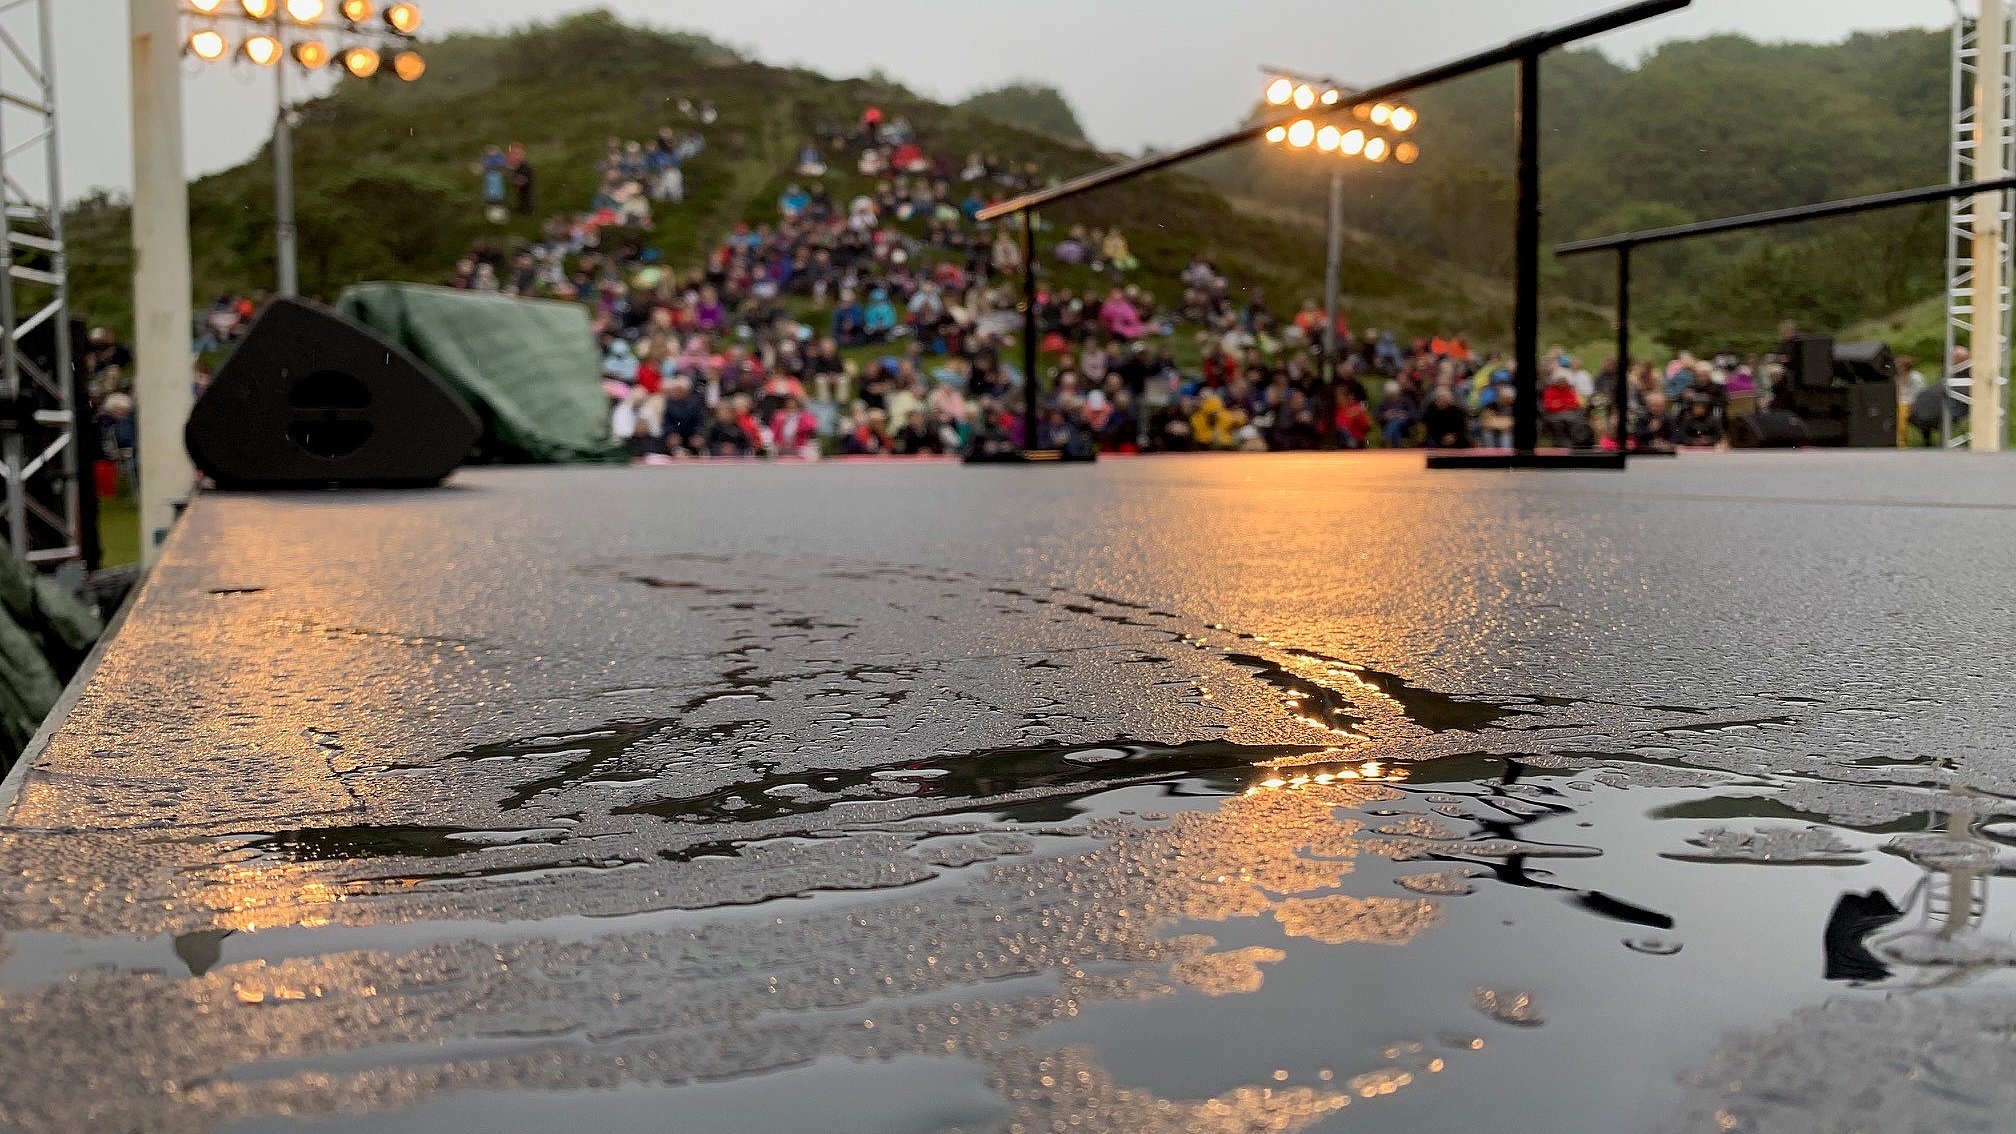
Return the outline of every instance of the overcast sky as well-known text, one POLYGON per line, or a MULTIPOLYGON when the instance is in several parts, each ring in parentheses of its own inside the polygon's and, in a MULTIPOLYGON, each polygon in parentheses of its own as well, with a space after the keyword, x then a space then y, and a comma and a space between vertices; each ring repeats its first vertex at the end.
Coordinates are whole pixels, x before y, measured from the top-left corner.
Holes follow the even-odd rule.
MULTIPOLYGON (((954 99, 1019 77, 1061 87, 1098 145, 1129 151, 1196 140, 1238 119, 1257 96, 1263 63, 1368 82, 1615 6, 1615 0, 1162 0, 1149 4, 1108 0, 1018 0, 998 5, 972 0, 711 0, 421 0, 428 32, 507 27, 569 11, 606 7, 634 19, 697 30, 774 63, 803 65, 840 77, 879 68, 925 94, 954 99)), ((56 0, 65 195, 74 198, 90 187, 130 187, 130 97, 125 61, 128 0, 56 0)), ((1600 46, 1627 60, 1663 40, 1736 30, 1765 40, 1835 41, 1856 30, 1951 25, 1951 0, 1697 0, 1690 11, 1608 37, 1600 46)), ((240 68, 186 65, 186 148, 192 176, 235 164, 257 150, 271 126, 272 75, 248 76, 240 68)))

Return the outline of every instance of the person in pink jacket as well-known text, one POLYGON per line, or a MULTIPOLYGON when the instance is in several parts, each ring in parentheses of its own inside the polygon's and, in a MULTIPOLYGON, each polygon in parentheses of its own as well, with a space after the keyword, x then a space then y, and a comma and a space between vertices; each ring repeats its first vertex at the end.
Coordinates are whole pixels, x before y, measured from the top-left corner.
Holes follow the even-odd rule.
POLYGON ((1101 324, 1110 335, 1129 340, 1139 339, 1145 332, 1145 328, 1136 309, 1125 297, 1119 288, 1114 288, 1100 309, 1099 316, 1101 324))
POLYGON ((819 440, 817 434, 817 419, 805 406, 801 398, 795 395, 787 399, 786 404, 772 415, 771 430, 776 453, 780 456, 791 456, 814 459, 819 455, 819 440))

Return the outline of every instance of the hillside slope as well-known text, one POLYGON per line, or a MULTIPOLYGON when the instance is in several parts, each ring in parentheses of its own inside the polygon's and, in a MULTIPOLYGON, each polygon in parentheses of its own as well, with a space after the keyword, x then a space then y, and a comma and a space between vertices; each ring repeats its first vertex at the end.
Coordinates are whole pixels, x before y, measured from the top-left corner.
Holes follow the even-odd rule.
MULTIPOLYGON (((1941 31, 1859 34, 1837 44, 1760 44, 1734 35, 1667 44, 1631 68, 1590 50, 1549 55, 1543 73, 1546 236, 1550 242, 1942 182, 1947 172, 1949 37, 1941 31)), ((1645 326, 1674 346, 1768 345, 1782 317, 1838 329, 1905 308, 1943 287, 1942 206, 1925 206, 1866 218, 1659 248, 1641 254, 1636 292, 1645 326)), ((1513 74, 1504 68, 1420 92, 1422 160, 1402 177, 1360 165, 1350 175, 1348 217, 1416 253, 1501 278, 1510 262, 1513 74)), ((1253 147, 1199 165, 1199 174, 1224 189, 1320 216, 1328 181, 1301 155, 1253 147)), ((1554 293, 1606 305, 1611 301, 1611 263, 1599 258, 1549 266, 1554 293)))
MULTIPOLYGON (((811 72, 761 65, 699 37, 626 25, 608 13, 594 12, 500 36, 459 35, 427 45, 430 69, 421 83, 349 83, 305 108, 296 144, 303 291, 328 298, 357 280, 380 278, 439 282, 476 240, 535 239, 546 214, 585 211, 599 180, 596 165, 608 138, 647 139, 666 123, 689 126, 678 105, 712 102, 720 117, 704 129, 708 149, 688 166, 687 202, 660 210, 650 241, 673 265, 695 264, 738 221, 770 221, 794 156, 824 121, 852 122, 870 104, 911 120, 926 148, 958 160, 971 151, 1037 164, 1050 176, 1070 176, 1105 164, 1112 158, 1048 132, 1020 128, 973 109, 943 106, 884 80, 830 80, 811 72), (487 144, 525 143, 538 172, 539 214, 494 226, 483 217, 473 164, 487 144)), ((1259 289, 1279 311, 1320 292, 1322 242, 1307 226, 1234 208, 1218 192, 1187 176, 1167 175, 1131 183, 1061 206, 1043 218, 1052 227, 1122 225, 1145 269, 1137 278, 1169 301, 1178 297, 1177 274, 1194 254, 1212 255, 1236 286, 1259 289)), ((1359 322, 1416 332, 1461 327, 1485 336, 1504 333, 1510 301, 1490 280, 1449 270, 1367 238, 1349 247, 1343 274, 1347 308, 1359 322)), ((261 288, 273 279, 270 160, 265 154, 190 187, 197 296, 261 288)), ((123 327, 130 309, 126 210, 116 202, 88 202, 75 213, 76 305, 88 318, 123 327)), ((1586 335, 1601 328, 1595 309, 1569 304, 1554 311, 1566 332, 1586 335)), ((853 187, 836 174, 835 192, 853 187)))

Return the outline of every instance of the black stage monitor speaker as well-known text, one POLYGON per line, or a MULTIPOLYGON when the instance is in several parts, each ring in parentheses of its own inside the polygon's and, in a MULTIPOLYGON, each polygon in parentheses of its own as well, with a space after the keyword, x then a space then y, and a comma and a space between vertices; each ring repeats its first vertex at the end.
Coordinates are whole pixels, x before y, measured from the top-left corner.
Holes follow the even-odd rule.
POLYGON ((1797 385, 1808 389, 1832 385, 1835 353, 1833 336, 1821 334, 1802 334, 1787 343, 1789 351, 1786 361, 1787 378, 1797 385))
POLYGON ((1896 368, 1894 357, 1887 343, 1874 342, 1840 344, 1834 351, 1834 372, 1836 377, 1845 382, 1860 383, 1895 382, 1896 368))
POLYGON ((463 461, 481 434, 481 422, 468 406, 438 375, 386 338, 327 309, 298 299, 280 298, 267 306, 196 404, 185 431, 186 446, 196 466, 223 488, 433 485, 443 480, 463 461))
POLYGON ((1846 444, 1855 448, 1896 448, 1898 444, 1898 406, 1894 384, 1890 382, 1864 381, 1850 389, 1846 444))
POLYGON ((1790 448, 1806 446, 1809 442, 1809 435, 1805 425, 1798 416, 1780 411, 1765 411, 1736 418, 1731 422, 1728 433, 1731 446, 1738 448, 1790 448))

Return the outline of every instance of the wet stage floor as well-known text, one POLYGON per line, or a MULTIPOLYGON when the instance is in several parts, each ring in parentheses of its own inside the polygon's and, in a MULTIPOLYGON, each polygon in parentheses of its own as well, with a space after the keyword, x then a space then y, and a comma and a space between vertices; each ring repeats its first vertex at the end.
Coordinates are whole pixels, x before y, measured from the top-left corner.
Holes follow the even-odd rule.
POLYGON ((2016 1109, 2016 760, 2011 751, 2016 463, 1914 454, 1686 457, 1618 475, 1424 474, 1415 459, 1288 457, 1145 460, 1074 469, 845 466, 469 472, 436 493, 202 498, 61 731, 10 788, 0 866, 0 1127, 33 1131, 1133 1131, 1993 1131, 2016 1109))

